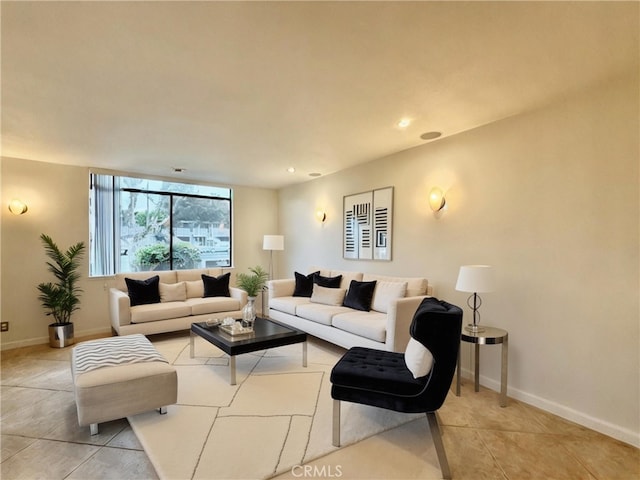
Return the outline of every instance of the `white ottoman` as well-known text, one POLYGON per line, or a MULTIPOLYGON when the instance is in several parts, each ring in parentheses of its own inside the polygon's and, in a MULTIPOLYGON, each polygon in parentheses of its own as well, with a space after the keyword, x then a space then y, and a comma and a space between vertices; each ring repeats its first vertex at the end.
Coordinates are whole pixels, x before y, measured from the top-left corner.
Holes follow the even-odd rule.
POLYGON ((98 433, 98 423, 114 420, 159 408, 161 413, 166 413, 166 406, 177 402, 177 372, 142 334, 118 337, 114 337, 79 343, 73 348, 71 364, 79 426, 90 426, 92 436, 98 433))

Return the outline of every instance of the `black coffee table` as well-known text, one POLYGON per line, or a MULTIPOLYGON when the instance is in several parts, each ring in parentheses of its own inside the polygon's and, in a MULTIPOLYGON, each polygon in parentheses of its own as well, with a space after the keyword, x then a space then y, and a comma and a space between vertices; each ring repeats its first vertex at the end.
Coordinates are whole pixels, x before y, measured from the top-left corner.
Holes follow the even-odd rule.
POLYGON ((192 324, 190 336, 190 357, 195 358, 194 343, 196 335, 201 337, 222 350, 229 356, 230 380, 231 385, 236 385, 236 355, 298 343, 302 343, 303 353, 302 366, 307 367, 307 334, 266 318, 256 317, 253 334, 233 336, 221 330, 218 325, 208 326, 205 322, 192 324))

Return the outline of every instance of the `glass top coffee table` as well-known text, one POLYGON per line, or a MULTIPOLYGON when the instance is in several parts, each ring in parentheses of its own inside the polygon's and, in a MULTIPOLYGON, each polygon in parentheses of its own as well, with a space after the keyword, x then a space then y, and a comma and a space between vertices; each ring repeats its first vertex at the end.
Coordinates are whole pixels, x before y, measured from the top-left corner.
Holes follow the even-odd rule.
POLYGON ((307 334, 266 318, 256 317, 254 325, 254 332, 250 334, 231 335, 220 329, 218 325, 207 326, 206 322, 192 324, 190 334, 190 357, 194 358, 195 354, 194 349, 195 337, 199 336, 223 351, 229 356, 230 378, 230 385, 236 385, 236 355, 298 343, 302 343, 302 366, 307 367, 307 334))

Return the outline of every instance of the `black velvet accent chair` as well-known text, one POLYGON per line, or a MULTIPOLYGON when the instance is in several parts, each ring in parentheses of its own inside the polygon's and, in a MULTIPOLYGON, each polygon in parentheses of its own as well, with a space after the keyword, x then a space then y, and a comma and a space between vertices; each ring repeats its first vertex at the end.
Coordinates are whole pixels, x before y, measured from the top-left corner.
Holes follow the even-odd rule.
POLYGON ((391 352, 359 347, 350 348, 334 367, 331 374, 333 406, 333 446, 340 446, 340 402, 344 401, 363 404, 406 413, 426 413, 431 433, 444 479, 450 479, 451 475, 442 439, 436 411, 442 406, 450 388, 456 366, 460 341, 463 312, 459 307, 434 298, 426 298, 420 305, 415 314, 410 327, 410 335, 428 349, 433 356, 433 364, 429 373, 416 379, 406 365, 404 353, 391 352))

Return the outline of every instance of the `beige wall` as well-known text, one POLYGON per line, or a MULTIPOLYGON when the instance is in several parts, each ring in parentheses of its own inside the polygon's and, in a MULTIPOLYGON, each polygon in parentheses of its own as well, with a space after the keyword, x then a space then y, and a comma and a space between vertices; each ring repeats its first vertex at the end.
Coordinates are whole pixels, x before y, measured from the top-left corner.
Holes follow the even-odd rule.
MULTIPOLYGON (((535 112, 522 115, 435 142, 320 179, 281 190, 279 199, 281 228, 288 244, 279 269, 291 276, 294 270, 305 271, 312 265, 404 275, 425 275, 435 286, 437 296, 464 307, 467 321, 466 294, 453 290, 460 264, 485 263, 496 266, 500 287, 493 293, 483 295, 482 322, 507 329, 510 336, 509 395, 640 446, 639 383, 639 196, 638 77, 604 85, 535 112), (394 241, 392 262, 355 261, 342 259, 342 195, 394 185, 394 241), (429 209, 426 196, 433 185, 446 191, 447 209, 438 219, 429 209), (323 226, 313 218, 317 207, 327 210, 328 219, 323 226)), ((484 346, 481 350, 482 383, 498 390, 500 375, 500 348, 484 346)), ((463 343, 463 369, 470 369, 470 346, 463 343)))
MULTIPOLYGON (((46 265, 46 257, 39 239, 40 233, 48 233, 63 249, 79 241, 88 242, 88 191, 89 171, 85 168, 60 165, 2 157, 1 170, 2 201, 1 216, 1 319, 10 322, 10 329, 1 336, 3 349, 48 342, 47 325, 52 321, 45 314, 38 300, 37 283, 51 280, 46 265), (12 198, 20 198, 28 204, 29 212, 20 216, 11 215, 6 206, 12 198)), ((277 205, 277 191, 235 186, 233 223, 235 271, 245 271, 249 267, 259 264, 268 269, 269 253, 262 250, 262 235, 272 233, 278 222, 277 205)), ((107 289, 113 285, 113 278, 87 278, 88 262, 86 254, 82 269, 81 286, 83 290, 81 308, 73 317, 76 337, 110 331, 108 312, 107 289)))

